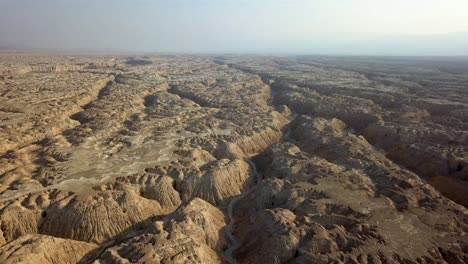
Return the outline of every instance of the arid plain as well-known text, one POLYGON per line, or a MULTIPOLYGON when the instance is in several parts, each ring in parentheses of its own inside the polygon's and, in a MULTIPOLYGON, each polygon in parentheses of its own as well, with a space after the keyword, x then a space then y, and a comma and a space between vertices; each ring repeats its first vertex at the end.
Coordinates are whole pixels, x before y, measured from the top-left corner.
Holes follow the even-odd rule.
POLYGON ((468 263, 468 59, 443 58, 319 57, 145 55, 71 55, 12 53, 2 52, 0 56, 0 263, 419 263, 468 263))

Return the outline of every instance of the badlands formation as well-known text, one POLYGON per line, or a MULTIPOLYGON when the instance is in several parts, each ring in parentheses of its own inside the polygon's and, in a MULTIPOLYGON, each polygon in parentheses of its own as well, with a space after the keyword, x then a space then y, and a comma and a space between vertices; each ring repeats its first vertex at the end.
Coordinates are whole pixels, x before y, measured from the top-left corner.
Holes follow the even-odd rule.
POLYGON ((460 60, 391 58, 213 56, 174 56, 72 55, 0 53, 0 263, 375 263, 468 263, 468 62, 460 60))

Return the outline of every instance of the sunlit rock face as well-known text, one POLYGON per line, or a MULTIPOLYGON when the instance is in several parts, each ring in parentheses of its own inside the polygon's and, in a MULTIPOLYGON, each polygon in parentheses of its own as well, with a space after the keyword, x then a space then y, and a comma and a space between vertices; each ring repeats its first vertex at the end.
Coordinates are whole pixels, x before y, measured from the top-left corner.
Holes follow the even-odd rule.
POLYGON ((409 263, 468 263, 468 181, 468 72, 459 64, 421 61, 319 57, 193 56, 75 56, 0 53, 0 263, 409 263))

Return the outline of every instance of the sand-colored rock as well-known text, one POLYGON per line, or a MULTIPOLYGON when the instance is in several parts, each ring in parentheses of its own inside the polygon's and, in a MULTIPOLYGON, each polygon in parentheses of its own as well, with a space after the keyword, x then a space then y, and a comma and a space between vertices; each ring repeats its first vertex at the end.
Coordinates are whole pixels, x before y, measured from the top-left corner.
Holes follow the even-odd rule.
POLYGON ((424 60, 405 58, 237 56, 143 55, 76 55, 12 53, 0 52, 0 263, 373 263, 468 263, 468 213, 466 209, 468 162, 468 111, 466 87, 468 76, 463 62, 443 61, 448 58, 424 60))
POLYGON ((415 264, 420 259, 439 259, 434 254, 447 254, 446 261, 453 257, 459 260, 466 258, 460 247, 459 234, 464 234, 468 227, 466 209, 441 196, 431 187, 420 180, 416 175, 401 169, 382 155, 363 139, 347 132, 343 122, 336 119, 328 120, 321 118, 298 117, 291 125, 291 143, 283 143, 271 146, 257 161, 261 173, 267 180, 259 184, 249 193, 236 202, 234 209, 234 235, 240 239, 238 248, 234 250, 234 256, 240 263, 287 262, 311 262, 326 263, 339 261, 357 263, 362 262, 362 258, 397 262, 404 260, 415 264), (443 242, 444 246, 434 247, 434 241, 443 242), (445 210, 444 216, 439 214, 445 210))
POLYGON ((108 191, 77 195, 72 193, 65 193, 58 191, 47 192, 42 194, 33 194, 20 198, 22 201, 9 202, 3 207, 0 219, 3 236, 7 242, 14 240, 23 235, 40 233, 52 236, 95 243, 101 243, 115 236, 137 224, 155 216, 166 214, 174 209, 164 210, 158 201, 146 199, 130 190, 122 191, 108 191))
POLYGON ((125 241, 121 244, 108 249, 100 256, 102 256, 96 263, 111 263, 119 261, 121 263, 140 263, 144 262, 155 263, 221 263, 221 253, 227 245, 227 241, 222 229, 225 225, 224 214, 218 209, 203 200, 196 198, 183 206, 163 220, 154 223, 154 229, 148 233, 133 237, 125 241))
POLYGON ((97 248, 96 244, 89 243, 67 239, 58 238, 45 235, 25 235, 0 248, 0 263, 13 264, 20 263, 24 264, 47 263, 54 263, 58 264, 65 263, 77 263, 89 252, 97 248))

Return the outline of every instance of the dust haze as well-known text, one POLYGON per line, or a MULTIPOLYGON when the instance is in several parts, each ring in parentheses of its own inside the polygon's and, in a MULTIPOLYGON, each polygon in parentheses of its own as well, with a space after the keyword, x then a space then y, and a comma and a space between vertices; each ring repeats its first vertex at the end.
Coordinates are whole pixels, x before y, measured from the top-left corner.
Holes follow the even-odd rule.
POLYGON ((468 8, 468 3, 463 0, 450 0, 442 2, 435 0, 388 1, 356 0, 348 1, 268 0, 245 1, 223 0, 219 1, 201 0, 152 1, 144 0, 127 1, 119 0, 82 1, 34 0, 2 0, 0 6, 0 48, 15 49, 66 51, 203 53, 321 54, 386 55, 468 55, 468 17, 465 12, 468 8))
POLYGON ((4 0, 0 2, 0 264, 83 263, 101 264, 120 263, 356 263, 457 264, 468 263, 468 109, 467 8, 466 1, 391 1, 233 1, 229 0, 115 1, 4 0))

